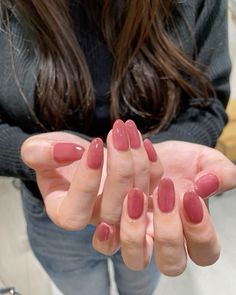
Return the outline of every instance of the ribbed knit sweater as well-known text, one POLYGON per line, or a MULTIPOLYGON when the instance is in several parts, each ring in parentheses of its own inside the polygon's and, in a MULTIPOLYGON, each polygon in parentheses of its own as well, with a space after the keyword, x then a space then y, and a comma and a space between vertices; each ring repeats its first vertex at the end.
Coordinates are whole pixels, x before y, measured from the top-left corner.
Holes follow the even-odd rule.
MULTIPOLYGON (((180 42, 186 54, 191 57, 193 53, 192 35, 195 39, 197 47, 197 62, 206 66, 206 73, 215 88, 216 98, 209 98, 210 104, 207 108, 201 109, 191 106, 191 98, 185 105, 183 109, 167 128, 151 137, 152 142, 159 142, 169 140, 178 140, 198 143, 210 146, 214 146, 227 120, 225 109, 229 96, 229 81, 230 63, 228 51, 227 26, 227 1, 215 0, 190 0, 178 2, 178 9, 181 13, 173 17, 180 40, 177 39, 174 32, 170 32, 170 38, 176 38, 175 42, 180 42)), ((35 93, 35 87, 37 72, 35 59, 31 44, 31 40, 22 23, 15 19, 12 23, 13 38, 10 42, 8 35, 4 30, 0 30, 0 151, 0 175, 16 177, 26 182, 34 181, 35 177, 31 170, 22 161, 20 155, 20 148, 24 140, 33 134, 43 132, 35 119, 34 111, 35 93), (12 63, 12 56, 13 51, 14 63, 12 63)), ((110 88, 113 59, 104 42, 100 40, 99 36, 90 26, 87 17, 74 9, 72 17, 74 18, 76 35, 85 54, 92 78, 96 95, 96 111, 94 121, 87 135, 92 137, 97 135, 99 130, 103 130, 104 136, 111 127, 109 123, 109 103, 105 97, 110 88)))

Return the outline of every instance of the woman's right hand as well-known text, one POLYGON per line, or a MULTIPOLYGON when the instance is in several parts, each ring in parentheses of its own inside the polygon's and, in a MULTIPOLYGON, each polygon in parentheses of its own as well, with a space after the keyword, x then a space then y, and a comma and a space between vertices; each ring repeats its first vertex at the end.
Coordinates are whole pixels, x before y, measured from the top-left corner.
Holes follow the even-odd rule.
POLYGON ((81 229, 89 223, 92 223, 93 211, 96 205, 98 192, 100 184, 103 166, 103 143, 101 139, 94 139, 91 143, 75 135, 64 132, 52 132, 48 133, 32 136, 23 143, 21 150, 22 159, 28 166, 35 170, 37 183, 43 198, 47 214, 54 223, 63 228, 68 230, 81 229))

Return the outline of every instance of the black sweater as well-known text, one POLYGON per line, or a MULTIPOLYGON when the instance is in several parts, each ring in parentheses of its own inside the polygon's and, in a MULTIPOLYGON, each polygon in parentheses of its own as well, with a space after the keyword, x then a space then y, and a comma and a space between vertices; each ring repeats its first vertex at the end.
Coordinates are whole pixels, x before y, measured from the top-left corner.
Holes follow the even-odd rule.
MULTIPOLYGON (((168 128, 151 137, 153 142, 159 142, 167 140, 180 140, 214 146, 218 137, 227 121, 225 110, 229 95, 229 82, 230 62, 228 53, 227 24, 227 0, 189 0, 187 1, 179 1, 178 9, 185 18, 175 15, 175 24, 180 37, 181 44, 187 55, 192 56, 193 52, 193 43, 188 29, 196 39, 197 49, 197 62, 206 66, 208 75, 216 91, 216 98, 210 98, 211 104, 205 109, 199 109, 191 106, 191 100, 185 105, 184 109, 173 121, 168 128)), ((27 33, 22 22, 16 20, 11 22, 13 35, 11 42, 6 32, 0 29, 0 154, 0 175, 17 177, 25 181, 34 181, 34 175, 31 170, 22 163, 20 156, 20 148, 24 140, 32 134, 42 132, 34 114, 35 84, 37 73, 33 51, 31 45, 31 37, 27 33), (13 53, 14 62, 13 64, 11 52, 13 53)), ((79 13, 72 15, 75 22, 76 33, 82 48, 84 50, 93 81, 97 100, 95 118, 88 135, 96 137, 98 129, 106 131, 112 127, 107 124, 109 120, 109 105, 105 98, 110 86, 112 63, 112 58, 104 43, 99 39, 99 35, 91 29, 85 16, 78 17, 79 13)), ((173 32, 170 32, 171 38, 176 38, 173 32)))

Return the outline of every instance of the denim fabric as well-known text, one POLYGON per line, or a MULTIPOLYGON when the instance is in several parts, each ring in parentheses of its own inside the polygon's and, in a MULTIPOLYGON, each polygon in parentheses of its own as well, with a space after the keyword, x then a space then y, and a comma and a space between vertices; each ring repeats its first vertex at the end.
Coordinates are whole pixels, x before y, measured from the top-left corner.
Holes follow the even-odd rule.
MULTIPOLYGON (((95 251, 92 246, 92 237, 94 230, 94 226, 87 226, 84 230, 78 231, 66 231, 56 226, 48 217, 40 200, 33 197, 27 189, 23 186, 22 191, 22 197, 24 213, 26 218, 28 235, 30 244, 35 255, 47 273, 64 295, 110 295, 110 286, 108 268, 108 257, 95 251)), ((117 287, 120 295, 151 295, 156 287, 159 277, 159 273, 153 260, 145 271, 136 272, 126 268, 119 251, 114 256, 110 257, 114 266, 114 274, 117 287)))

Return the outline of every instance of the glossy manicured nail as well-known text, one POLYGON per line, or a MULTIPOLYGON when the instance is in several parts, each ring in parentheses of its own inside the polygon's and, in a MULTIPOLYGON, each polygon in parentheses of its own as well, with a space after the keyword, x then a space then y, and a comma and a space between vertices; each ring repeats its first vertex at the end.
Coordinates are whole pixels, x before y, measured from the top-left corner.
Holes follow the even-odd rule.
POLYGON ((159 184, 157 193, 158 197, 157 200, 158 206, 161 211, 165 213, 171 212, 174 208, 175 204, 175 190, 174 185, 171 179, 165 178, 163 179, 161 179, 159 184))
POLYGON ((144 195, 142 191, 136 188, 132 189, 131 189, 128 194, 128 200, 127 209, 129 217, 133 219, 138 219, 142 215, 144 208, 144 195))
POLYGON ((109 238, 110 232, 110 228, 106 223, 102 223, 98 225, 97 228, 97 237, 99 241, 103 242, 108 240, 109 238))
POLYGON ((74 143, 60 142, 58 143, 56 143, 53 147, 53 154, 54 160, 58 162, 59 163, 64 163, 73 161, 81 159, 82 156, 84 152, 84 148, 83 147, 79 145, 74 143))
POLYGON ((204 175, 198 179, 195 183, 195 191, 200 197, 205 198, 206 198, 217 192, 217 191, 219 187, 219 180, 217 176, 211 173, 207 173, 209 174, 204 175))
POLYGON ((114 146, 117 150, 122 151, 127 151, 129 148, 129 142, 128 135, 126 131, 125 124, 122 120, 116 120, 113 126, 112 131, 112 137, 114 146))
POLYGON ((156 162, 157 160, 157 154, 154 148, 152 143, 149 139, 145 139, 144 142, 144 146, 148 156, 150 162, 156 162))
POLYGON ((90 144, 89 149, 88 147, 87 162, 88 166, 93 169, 97 169, 101 168, 103 161, 103 141, 99 138, 95 138, 90 144))
POLYGON ((126 130, 128 134, 130 144, 131 148, 136 149, 140 148, 141 144, 140 138, 136 124, 131 120, 129 120, 125 122, 126 130))
POLYGON ((202 204, 198 195, 194 192, 186 192, 183 199, 183 206, 186 214, 190 222, 195 223, 197 223, 196 224, 201 222, 203 218, 203 209, 202 204))

